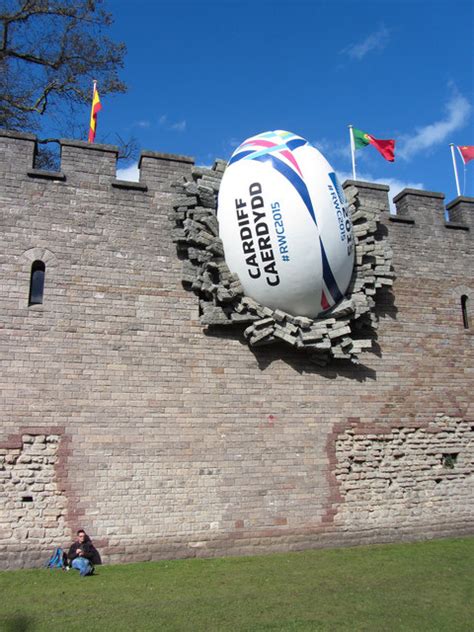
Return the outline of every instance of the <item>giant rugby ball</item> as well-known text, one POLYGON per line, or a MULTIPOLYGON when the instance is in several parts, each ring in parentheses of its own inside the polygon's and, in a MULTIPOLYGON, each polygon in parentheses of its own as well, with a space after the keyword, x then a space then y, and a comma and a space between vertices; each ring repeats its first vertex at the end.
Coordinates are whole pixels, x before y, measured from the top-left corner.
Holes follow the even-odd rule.
POLYGON ((231 271, 238 274, 246 295, 273 309, 279 309, 296 316, 316 317, 331 308, 342 299, 350 283, 354 264, 354 245, 351 222, 344 194, 334 170, 320 152, 301 137, 289 132, 279 130, 259 134, 244 141, 231 156, 221 183, 218 201, 219 234, 223 243, 226 262, 231 271))

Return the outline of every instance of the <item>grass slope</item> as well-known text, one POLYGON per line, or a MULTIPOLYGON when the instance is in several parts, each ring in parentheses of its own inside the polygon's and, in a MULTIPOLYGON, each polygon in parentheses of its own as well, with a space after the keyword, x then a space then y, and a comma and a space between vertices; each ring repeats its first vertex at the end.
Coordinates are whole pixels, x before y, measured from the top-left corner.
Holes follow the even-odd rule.
POLYGON ((242 558, 198 559, 98 567, 94 577, 81 578, 77 572, 41 569, 0 572, 0 631, 11 632, 95 630, 106 631, 258 631, 408 631, 474 631, 474 538, 408 544, 350 548, 242 558))

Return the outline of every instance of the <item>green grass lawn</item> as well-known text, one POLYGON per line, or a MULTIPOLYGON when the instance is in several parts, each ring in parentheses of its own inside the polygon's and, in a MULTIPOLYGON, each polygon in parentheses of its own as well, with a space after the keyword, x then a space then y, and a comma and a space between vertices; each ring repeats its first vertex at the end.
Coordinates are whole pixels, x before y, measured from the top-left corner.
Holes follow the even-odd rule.
POLYGON ((409 544, 350 548, 241 558, 197 559, 97 567, 95 576, 81 578, 77 572, 41 569, 0 572, 0 631, 5 632, 25 632, 58 630, 143 631, 151 630, 202 631, 334 631, 448 631, 474 631, 474 537, 409 544))

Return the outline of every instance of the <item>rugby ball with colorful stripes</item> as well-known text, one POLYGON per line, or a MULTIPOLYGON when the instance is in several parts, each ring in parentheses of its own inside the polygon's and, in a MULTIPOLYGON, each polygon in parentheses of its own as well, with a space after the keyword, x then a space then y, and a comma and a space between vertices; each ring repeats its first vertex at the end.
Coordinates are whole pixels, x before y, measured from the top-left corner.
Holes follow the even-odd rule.
POLYGON ((246 295, 271 309, 279 309, 296 316, 317 317, 338 303, 343 297, 350 283, 354 265, 354 244, 352 226, 345 196, 334 170, 320 152, 303 138, 287 131, 278 130, 259 134, 244 141, 231 156, 221 183, 218 201, 219 234, 223 242, 226 262, 231 271, 238 274, 246 295))

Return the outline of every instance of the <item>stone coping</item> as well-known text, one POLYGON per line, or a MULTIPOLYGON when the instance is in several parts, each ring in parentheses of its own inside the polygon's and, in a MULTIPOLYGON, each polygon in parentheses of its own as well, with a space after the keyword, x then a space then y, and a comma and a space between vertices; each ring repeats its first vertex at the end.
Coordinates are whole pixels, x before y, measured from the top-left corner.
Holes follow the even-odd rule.
POLYGON ((139 162, 139 169, 143 158, 151 158, 160 160, 164 160, 178 162, 182 162, 192 164, 194 165, 195 160, 194 157, 191 157, 183 155, 173 154, 143 150, 140 157, 139 162))
POLYGON ((455 206, 461 203, 470 204, 470 205, 474 205, 474 197, 462 196, 458 196, 446 205, 446 209, 449 210, 455 206))
POLYGON ((461 230, 468 231, 470 230, 469 226, 466 225, 462 223, 456 222, 445 222, 445 227, 451 229, 461 230))
POLYGON ((118 155, 119 151, 118 147, 114 145, 104 144, 89 143, 85 141, 66 139, 59 139, 60 146, 73 147, 97 151, 109 152, 118 155))
POLYGON ((142 191, 146 192, 148 189, 147 185, 139 182, 116 179, 116 180, 112 181, 112 187, 121 189, 136 190, 142 191))
POLYGON ((342 187, 350 186, 354 186, 358 188, 363 188, 375 190, 388 192, 390 188, 389 185, 363 181, 349 179, 344 181, 342 187))
POLYGON ((63 181, 66 180, 66 176, 64 173, 45 170, 39 169, 31 169, 27 171, 27 176, 32 178, 36 178, 52 180, 59 180, 63 181))
POLYGON ((411 217, 407 216, 395 215, 390 215, 389 217, 389 221, 396 223, 413 224, 415 224, 415 220, 411 217))
POLYGON ((409 188, 405 188, 399 193, 394 197, 393 202, 396 203, 408 195, 422 197, 439 199, 443 200, 445 198, 445 194, 440 192, 435 192, 409 188))

